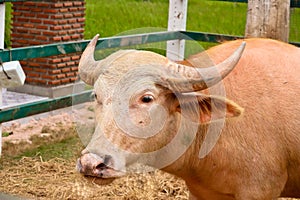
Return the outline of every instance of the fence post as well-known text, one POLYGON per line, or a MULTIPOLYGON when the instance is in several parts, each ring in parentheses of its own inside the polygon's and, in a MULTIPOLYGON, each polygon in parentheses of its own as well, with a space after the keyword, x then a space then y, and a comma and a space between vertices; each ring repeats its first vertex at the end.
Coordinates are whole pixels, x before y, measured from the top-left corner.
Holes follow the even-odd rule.
MULTIPOLYGON (((186 30, 186 26, 187 10, 188 0, 170 0, 169 3, 169 8, 168 27, 168 31, 184 31, 186 30)), ((183 60, 184 58, 185 41, 183 40, 170 40, 172 41, 167 41, 167 57, 171 60, 183 60)))
POLYGON ((289 34, 289 28, 290 6, 290 0, 248 0, 248 7, 247 20, 245 34, 246 37, 260 37, 276 39, 281 41, 288 42, 289 34))
MULTIPOLYGON (((5 3, 0 3, 0 50, 4 49, 4 44, 5 22, 5 3)), ((2 126, 0 122, 0 156, 1 158, 2 150, 2 126)), ((2 88, 0 85, 0 108, 2 105, 2 88)))

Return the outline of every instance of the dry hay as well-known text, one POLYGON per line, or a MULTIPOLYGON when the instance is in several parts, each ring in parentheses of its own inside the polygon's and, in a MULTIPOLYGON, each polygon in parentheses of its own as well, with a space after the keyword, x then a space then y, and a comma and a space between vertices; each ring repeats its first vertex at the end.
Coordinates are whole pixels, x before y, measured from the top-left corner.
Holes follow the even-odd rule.
POLYGON ((75 171, 75 159, 67 160, 58 158, 52 159, 47 162, 38 157, 23 157, 22 159, 13 161, 3 160, 1 166, 0 177, 2 177, 0 181, 0 191, 6 193, 14 194, 20 196, 35 199, 110 199, 122 199, 126 200, 139 199, 187 199, 188 193, 183 181, 171 175, 158 171, 142 174, 133 174, 116 180, 108 185, 98 185, 93 182, 93 180, 86 179, 75 171))

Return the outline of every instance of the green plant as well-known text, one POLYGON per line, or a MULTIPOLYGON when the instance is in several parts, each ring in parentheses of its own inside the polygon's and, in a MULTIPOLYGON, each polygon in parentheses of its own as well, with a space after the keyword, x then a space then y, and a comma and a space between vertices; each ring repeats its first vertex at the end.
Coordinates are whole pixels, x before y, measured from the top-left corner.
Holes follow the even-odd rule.
POLYGON ((4 47, 7 48, 11 46, 10 36, 11 32, 11 23, 12 13, 11 15, 12 11, 12 4, 10 3, 6 3, 5 6, 5 32, 4 47))

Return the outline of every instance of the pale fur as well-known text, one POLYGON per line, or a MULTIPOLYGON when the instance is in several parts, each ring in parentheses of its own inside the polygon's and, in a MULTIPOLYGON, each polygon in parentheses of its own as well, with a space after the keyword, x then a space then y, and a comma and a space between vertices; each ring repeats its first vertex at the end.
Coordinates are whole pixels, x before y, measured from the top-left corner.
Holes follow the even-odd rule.
MULTIPOLYGON (((234 118, 241 116, 236 120, 226 122, 220 137, 213 149, 206 157, 200 159, 198 155, 210 124, 216 122, 202 123, 199 127, 196 137, 183 155, 169 166, 165 166, 163 170, 176 175, 184 179, 191 193, 190 199, 244 199, 273 199, 281 196, 300 197, 300 109, 299 105, 300 81, 300 50, 293 46, 273 40, 263 39, 246 39, 246 49, 234 70, 222 82, 226 89, 226 98, 231 99, 226 101, 228 117, 234 118)), ((183 117, 178 108, 176 98, 170 95, 170 90, 149 82, 149 87, 156 98, 156 103, 162 105, 167 111, 167 119, 164 127, 158 134, 147 139, 141 139, 130 137, 117 127, 112 116, 112 92, 119 79, 134 66, 134 63, 158 63, 162 65, 168 61, 159 55, 157 60, 153 60, 152 53, 137 52, 128 56, 119 58, 105 73, 100 75, 94 86, 98 98, 96 108, 97 124, 111 142, 131 152, 151 152, 161 148, 170 142, 178 130, 180 121, 183 117)), ((201 58, 207 55, 216 63, 223 61, 240 45, 241 41, 232 41, 212 48, 203 53, 193 56, 183 63, 187 65, 202 67, 201 58)), ((147 125, 148 116, 144 115, 149 107, 139 102, 139 95, 130 104, 130 117, 137 126, 147 125)), ((94 146, 89 150, 101 154, 101 144, 91 140, 90 146, 94 146)), ((125 158, 126 165, 137 158, 125 158)), ((214 98, 208 94, 202 96, 200 92, 201 98, 207 97, 214 98)), ((200 112, 207 113, 206 108, 202 107, 200 112)))

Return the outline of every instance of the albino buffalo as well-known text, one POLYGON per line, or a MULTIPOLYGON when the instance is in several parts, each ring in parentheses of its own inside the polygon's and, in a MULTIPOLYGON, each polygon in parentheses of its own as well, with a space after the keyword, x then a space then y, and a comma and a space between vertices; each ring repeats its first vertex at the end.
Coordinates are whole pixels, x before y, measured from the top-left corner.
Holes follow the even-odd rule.
POLYGON ((300 108, 299 104, 300 84, 300 49, 288 44, 268 39, 249 39, 227 42, 177 63, 153 52, 133 50, 117 51, 101 61, 94 61, 94 52, 98 37, 97 34, 82 54, 79 66, 80 78, 88 84, 94 86, 96 102, 96 129, 89 143, 77 163, 77 170, 84 175, 97 177, 101 180, 112 180, 123 175, 127 172, 138 170, 140 163, 161 169, 184 179, 190 191, 190 199, 244 199, 273 199, 279 197, 300 197, 300 108))

